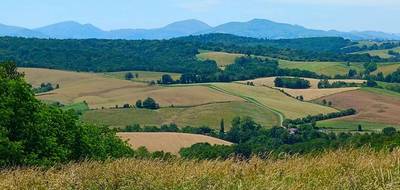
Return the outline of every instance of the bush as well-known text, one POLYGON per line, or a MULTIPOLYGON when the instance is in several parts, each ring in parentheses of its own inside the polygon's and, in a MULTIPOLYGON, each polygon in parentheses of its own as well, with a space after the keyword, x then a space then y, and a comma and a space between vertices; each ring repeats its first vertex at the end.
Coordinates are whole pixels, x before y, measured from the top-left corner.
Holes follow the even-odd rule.
POLYGON ((142 107, 148 109, 159 109, 159 104, 153 99, 149 97, 147 99, 143 101, 143 103, 142 107))
POLYGON ((384 128, 382 131, 384 135, 388 136, 392 136, 397 133, 396 129, 392 127, 386 127, 388 128, 384 128))

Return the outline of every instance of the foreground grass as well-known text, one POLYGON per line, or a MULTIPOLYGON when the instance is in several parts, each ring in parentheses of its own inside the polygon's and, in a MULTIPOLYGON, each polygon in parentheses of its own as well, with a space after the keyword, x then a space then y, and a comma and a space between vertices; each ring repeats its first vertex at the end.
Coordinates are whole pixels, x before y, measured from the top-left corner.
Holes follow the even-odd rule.
POLYGON ((400 151, 396 150, 390 153, 380 152, 374 152, 370 150, 340 150, 342 151, 331 152, 316 156, 289 157, 281 160, 267 160, 253 159, 247 162, 230 161, 187 161, 178 159, 167 161, 126 159, 102 163, 96 162, 88 162, 67 165, 60 168, 53 168, 46 170, 36 168, 4 170, 0 172, 0 189, 400 189, 400 151))

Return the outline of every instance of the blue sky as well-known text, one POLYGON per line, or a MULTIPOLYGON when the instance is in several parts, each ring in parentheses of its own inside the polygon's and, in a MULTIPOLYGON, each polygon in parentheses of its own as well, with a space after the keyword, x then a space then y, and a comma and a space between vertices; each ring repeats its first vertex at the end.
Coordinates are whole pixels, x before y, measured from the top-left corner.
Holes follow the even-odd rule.
POLYGON ((310 28, 323 29, 335 29, 343 31, 360 30, 376 30, 396 33, 400 33, 400 0, 1 0, 0 13, 0 23, 11 25, 15 25, 33 28, 61 21, 72 20, 84 23, 91 23, 103 29, 132 28, 151 28, 160 27, 175 21, 193 18, 201 20, 213 26, 230 21, 245 21, 255 18, 262 18, 282 22, 302 25, 310 28))

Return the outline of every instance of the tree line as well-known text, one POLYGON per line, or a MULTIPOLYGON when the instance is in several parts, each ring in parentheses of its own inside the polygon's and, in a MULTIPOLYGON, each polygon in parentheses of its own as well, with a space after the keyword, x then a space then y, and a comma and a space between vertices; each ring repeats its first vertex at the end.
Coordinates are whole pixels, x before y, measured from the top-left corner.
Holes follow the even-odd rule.
POLYGON ((330 113, 326 114, 320 114, 312 116, 310 115, 306 117, 302 118, 295 119, 293 120, 289 119, 285 119, 283 122, 283 126, 290 127, 307 124, 313 124, 313 126, 315 126, 315 122, 320 121, 337 118, 353 115, 357 113, 358 112, 354 109, 350 108, 351 109, 344 110, 337 112, 330 113))
POLYGON ((309 124, 301 125, 296 128, 288 129, 280 127, 274 127, 270 129, 265 128, 255 122, 250 118, 235 118, 232 122, 232 128, 224 134, 224 139, 234 143, 232 146, 216 145, 211 145, 207 143, 196 144, 188 148, 181 149, 180 153, 181 157, 189 159, 229 159, 231 158, 246 159, 256 156, 267 159, 272 158, 278 158, 284 153, 292 155, 297 154, 301 154, 318 153, 329 150, 334 150, 346 148, 353 148, 370 147, 376 150, 392 150, 400 145, 400 135, 394 127, 385 128, 381 133, 374 132, 366 133, 327 133, 320 129, 309 124))
POLYGON ((279 63, 275 60, 265 58, 261 58, 249 56, 245 56, 237 58, 233 64, 226 66, 224 70, 219 69, 219 70, 213 73, 183 73, 179 80, 173 80, 170 75, 163 75, 159 82, 161 84, 188 84, 193 83, 216 82, 227 82, 253 79, 262 77, 283 76, 303 77, 312 78, 328 78, 328 76, 318 74, 314 72, 297 69, 285 69, 279 68, 279 63))

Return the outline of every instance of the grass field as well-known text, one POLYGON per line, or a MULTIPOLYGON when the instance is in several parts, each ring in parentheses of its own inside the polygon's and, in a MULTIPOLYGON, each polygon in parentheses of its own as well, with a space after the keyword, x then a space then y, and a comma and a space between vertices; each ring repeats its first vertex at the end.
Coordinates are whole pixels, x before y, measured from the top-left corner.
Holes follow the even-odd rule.
POLYGON ((352 132, 357 131, 358 125, 362 126, 363 131, 368 132, 376 132, 380 131, 384 128, 389 127, 393 127, 399 129, 400 129, 400 125, 392 125, 388 124, 378 123, 363 121, 356 121, 349 119, 345 119, 347 120, 329 120, 317 122, 317 126, 328 130, 334 132, 352 132))
POLYGON ((282 116, 288 118, 292 119, 304 117, 308 115, 314 115, 322 113, 328 113, 335 112, 338 110, 328 107, 326 107, 311 103, 299 101, 285 95, 278 90, 276 90, 266 87, 250 86, 234 83, 230 83, 226 84, 222 83, 217 83, 212 85, 216 87, 216 88, 227 93, 239 96, 249 101, 253 101, 255 103, 270 109, 276 112, 282 116))
POLYGON ((381 50, 372 50, 368 51, 356 52, 356 54, 360 54, 367 53, 371 55, 372 56, 378 56, 382 58, 389 58, 393 56, 388 54, 388 53, 391 49, 392 50, 396 52, 399 52, 400 54, 400 47, 397 47, 397 48, 381 50))
POLYGON ((235 60, 236 59, 245 55, 241 54, 237 54, 221 52, 203 52, 197 55, 197 57, 201 60, 213 60, 217 62, 218 66, 223 67, 224 67, 230 64, 233 64, 235 60))
POLYGON ((124 71, 122 72, 112 72, 104 73, 105 76, 123 80, 125 80, 125 75, 126 73, 131 72, 134 76, 137 74, 138 74, 138 78, 134 78, 130 81, 141 82, 147 82, 156 81, 161 79, 162 75, 167 74, 171 76, 174 80, 176 80, 180 78, 181 74, 177 73, 156 72, 144 71, 124 71))
POLYGON ((380 123, 394 125, 400 125, 400 118, 398 115, 400 108, 400 93, 398 93, 381 89, 369 88, 363 88, 363 89, 341 93, 322 98, 332 102, 334 107, 341 109, 353 108, 357 110, 357 115, 340 119, 338 120, 349 121, 362 121, 376 123, 380 123))
POLYGON ((357 71, 357 72, 361 72, 364 70, 362 64, 358 63, 350 63, 350 66, 347 66, 347 63, 341 62, 298 62, 292 61, 280 60, 279 63, 280 67, 282 68, 297 69, 306 70, 329 76, 333 76, 337 74, 344 75, 348 74, 348 70, 353 69, 357 71))
POLYGON ((381 63, 379 64, 378 65, 378 69, 374 72, 371 74, 376 74, 380 72, 381 72, 385 75, 386 75, 390 74, 394 72, 398 69, 400 68, 400 63, 389 63, 387 64, 381 63))
POLYGON ((298 156, 290 157, 280 160, 263 160, 255 158, 249 161, 192 161, 177 159, 168 160, 124 159, 101 162, 93 162, 73 163, 63 166, 46 169, 36 168, 19 168, 0 171, 0 189, 147 189, 151 190, 166 189, 176 189, 195 190, 199 189, 224 190, 239 189, 243 190, 260 189, 363 189, 400 189, 400 166, 399 162, 400 150, 389 152, 376 152, 366 149, 362 150, 342 150, 324 153, 317 156, 298 156))
POLYGON ((60 84, 60 88, 49 93, 43 94, 37 98, 43 100, 58 101, 66 105, 86 101, 90 108, 114 107, 117 105, 121 106, 126 103, 133 104, 138 100, 150 97, 154 98, 161 106, 167 107, 172 105, 179 106, 190 106, 223 101, 243 101, 242 99, 216 91, 206 87, 200 86, 167 87, 155 86, 149 86, 148 84, 116 79, 108 77, 100 76, 96 74, 71 72, 45 69, 20 69, 26 73, 27 81, 34 85, 39 85, 43 82, 50 82, 54 84, 60 84))
POLYGON ((158 133, 118 133, 117 135, 122 139, 126 141, 135 149, 142 147, 146 147, 150 152, 161 151, 168 152, 177 155, 179 154, 180 149, 189 147, 194 144, 201 143, 205 143, 223 145, 231 145, 232 143, 226 141, 211 137, 202 135, 189 134, 181 133, 168 133, 160 132, 158 133))
POLYGON ((116 109, 94 110, 88 111, 82 116, 82 120, 87 122, 110 126, 120 128, 132 124, 149 125, 158 126, 165 124, 175 123, 180 127, 190 126, 197 127, 205 125, 219 130, 220 120, 224 119, 226 128, 229 129, 231 126, 231 122, 234 117, 250 116, 257 122, 264 126, 269 127, 279 124, 279 118, 269 110, 261 108, 251 103, 245 102, 228 102, 226 103, 217 103, 191 107, 179 108, 164 108, 157 110, 135 109, 116 109))
POLYGON ((61 109, 66 110, 75 110, 75 111, 83 113, 84 112, 89 110, 89 108, 87 104, 83 102, 79 102, 77 103, 68 105, 61 107, 61 109))

